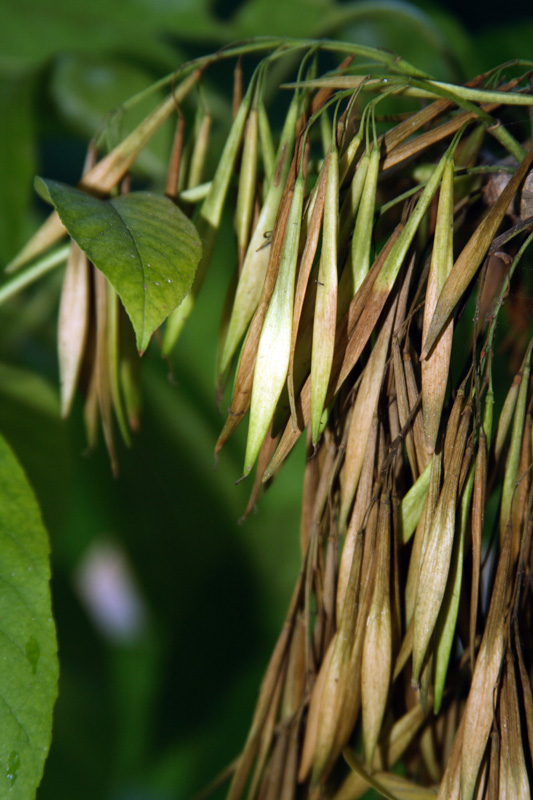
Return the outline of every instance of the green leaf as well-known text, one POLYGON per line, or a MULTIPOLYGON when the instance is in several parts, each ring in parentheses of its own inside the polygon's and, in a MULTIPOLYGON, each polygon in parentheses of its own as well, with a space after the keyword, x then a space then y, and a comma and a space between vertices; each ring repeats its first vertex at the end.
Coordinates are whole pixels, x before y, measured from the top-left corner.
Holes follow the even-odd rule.
POLYGON ((32 182, 35 171, 35 149, 33 145, 34 127, 34 82, 31 76, 26 76, 16 79, 0 78, 0 118, 2 122, 2 133, 0 137, 0 185, 2 189, 0 193, 0 262, 3 266, 12 258, 24 243, 25 238, 30 234, 25 214, 32 191, 32 182))
POLYGON ((146 350, 152 334, 181 302, 190 290, 201 255, 201 243, 194 225, 168 198, 146 192, 136 192, 108 200, 102 200, 58 182, 36 178, 36 190, 56 208, 68 232, 99 270, 104 273, 119 295, 129 316, 136 334, 137 348, 141 354, 146 350))
POLYGON ((52 615, 49 585, 50 574, 48 537, 42 522, 38 505, 22 469, 4 439, 0 436, 0 734, 0 796, 23 800, 32 799, 41 778, 51 736, 53 707, 57 694, 58 668, 56 636, 52 615))

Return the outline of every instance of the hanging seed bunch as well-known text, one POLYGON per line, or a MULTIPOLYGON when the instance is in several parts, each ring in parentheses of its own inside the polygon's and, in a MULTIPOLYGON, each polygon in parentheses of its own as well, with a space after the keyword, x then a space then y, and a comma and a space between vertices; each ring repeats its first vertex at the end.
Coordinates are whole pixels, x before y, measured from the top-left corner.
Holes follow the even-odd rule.
MULTIPOLYGON (((203 175, 212 119, 200 92, 197 116, 189 126, 179 112, 164 201, 178 213, 177 230, 193 264, 181 298, 150 294, 146 286, 166 281, 143 275, 144 324, 153 301, 159 310, 141 330, 125 287, 68 216, 58 185, 45 184, 57 210, 12 266, 41 258, 25 275, 38 276, 59 258, 43 254, 67 229, 75 241, 70 248, 61 305, 59 339, 63 405, 67 413, 85 359, 93 365, 85 400, 90 437, 100 413, 111 453, 112 407, 126 436, 135 393, 122 366, 117 324, 120 298, 134 327, 140 352, 163 321, 162 350, 170 354, 191 312, 207 271, 226 207, 232 208, 236 242, 234 276, 222 314, 217 352, 217 394, 230 393, 229 412, 216 447, 217 454, 242 421, 249 425, 243 476, 256 472, 247 513, 303 435, 307 455, 302 485, 301 566, 286 619, 263 680, 247 740, 232 769, 228 800, 357 799, 372 787, 387 798, 530 798, 533 776, 533 727, 531 607, 531 537, 533 526, 532 256, 533 227, 530 64, 510 64, 458 86, 439 82, 392 54, 352 45, 260 39, 183 66, 174 80, 173 93, 142 125, 100 161, 88 165, 80 189, 116 203, 117 190, 145 143, 222 58, 253 56, 253 71, 237 64, 233 122, 213 176, 203 175), (271 65, 300 53, 299 73, 281 89, 287 112, 279 135, 273 134, 266 99, 271 65), (324 53, 339 64, 318 78, 324 53), (405 778, 393 771, 400 761, 405 778)), ((156 235, 171 237, 161 221, 156 235)))

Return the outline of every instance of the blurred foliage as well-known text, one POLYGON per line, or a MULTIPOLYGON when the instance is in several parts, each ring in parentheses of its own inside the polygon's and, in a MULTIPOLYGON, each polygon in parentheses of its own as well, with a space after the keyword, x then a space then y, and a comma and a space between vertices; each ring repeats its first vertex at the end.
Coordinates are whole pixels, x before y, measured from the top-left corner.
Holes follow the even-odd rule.
MULTIPOLYGON (((51 538, 54 606, 58 629, 61 671, 53 744, 38 799, 188 798, 236 755, 245 735, 261 675, 287 605, 298 564, 298 531, 303 451, 297 448, 280 482, 261 500, 259 513, 239 528, 250 485, 234 486, 243 454, 242 431, 227 446, 215 471, 212 453, 222 420, 215 407, 213 380, 216 336, 221 305, 235 259, 232 244, 221 235, 209 280, 170 364, 163 361, 154 345, 143 360, 141 376, 145 406, 140 431, 130 452, 120 452, 121 477, 114 481, 103 448, 85 458, 81 404, 68 424, 59 419, 54 329, 61 277, 54 274, 0 310, 0 428, 19 457, 38 496, 51 538), (111 540, 125 552, 146 608, 146 624, 128 642, 105 636, 91 618, 79 592, 78 569, 90 546, 111 540)), ((511 57, 531 56, 533 20, 498 19, 491 26, 491 6, 484 6, 483 19, 466 24, 433 3, 377 2, 338 3, 333 0, 285 0, 274 8, 271 0, 124 0, 120 2, 49 0, 0 0, 0 264, 7 263, 47 212, 31 193, 35 173, 76 184, 81 173, 86 143, 116 106, 186 60, 242 37, 267 34, 341 38, 392 49, 437 77, 462 80, 511 57)), ((166 128, 143 156, 138 182, 160 190, 171 130, 166 128)), ((204 87, 218 125, 229 124, 230 73, 223 67, 204 87)), ((144 114, 141 103, 129 114, 116 117, 119 126, 134 126, 144 114)))

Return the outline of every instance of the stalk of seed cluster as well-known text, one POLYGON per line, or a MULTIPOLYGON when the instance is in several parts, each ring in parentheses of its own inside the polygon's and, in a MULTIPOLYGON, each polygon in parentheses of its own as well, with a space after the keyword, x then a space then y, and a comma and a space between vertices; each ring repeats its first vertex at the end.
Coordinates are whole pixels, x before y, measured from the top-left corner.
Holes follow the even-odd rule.
MULTIPOLYGON (((425 301, 422 338, 425 339, 436 305, 438 297, 453 266, 454 162, 452 157, 446 159, 440 191, 434 240, 425 301)), ((435 448, 446 390, 450 362, 453 333, 453 320, 450 319, 431 355, 421 364, 422 386, 422 402, 426 451, 431 455, 435 448)))
POLYGON ((334 350, 337 312, 337 252, 339 183, 337 147, 333 139, 329 153, 329 163, 327 173, 323 225, 322 248, 318 274, 313 331, 313 341, 311 363, 311 422, 312 442, 316 446, 328 387, 334 350))
POLYGON ((202 285, 210 262, 222 216, 222 214, 234 168, 250 109, 255 83, 252 79, 233 122, 207 195, 200 209, 196 224, 202 244, 202 254, 191 290, 179 306, 169 317, 166 324, 162 348, 164 354, 168 354, 172 351, 195 304, 195 300, 202 285))
POLYGON ((251 470, 269 426, 286 380, 289 363, 296 266, 297 262, 305 185, 304 175, 300 172, 296 179, 281 256, 277 279, 262 329, 257 352, 251 400, 250 419, 245 457, 244 474, 248 474, 251 470))
POLYGON ((257 222, 248 247, 240 275, 224 345, 220 362, 220 373, 223 374, 227 369, 257 307, 261 295, 270 254, 270 247, 264 235, 273 230, 276 220, 290 165, 295 139, 299 105, 299 98, 294 96, 288 111, 281 137, 276 160, 276 171, 271 182, 257 222))

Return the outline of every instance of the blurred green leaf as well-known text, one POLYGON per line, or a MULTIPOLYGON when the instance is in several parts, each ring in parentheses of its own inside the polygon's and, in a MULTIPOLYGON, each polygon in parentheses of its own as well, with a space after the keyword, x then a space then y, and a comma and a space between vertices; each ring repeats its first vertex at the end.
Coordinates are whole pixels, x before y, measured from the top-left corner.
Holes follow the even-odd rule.
MULTIPOLYGON (((154 80, 146 70, 115 57, 97 57, 81 54, 64 54, 57 58, 51 77, 50 89, 60 111, 66 120, 85 137, 91 138, 103 131, 109 150, 113 147, 142 121, 158 102, 164 98, 163 92, 148 96, 144 102, 136 103, 128 113, 122 112, 121 105, 126 100, 146 90, 154 80)), ((139 167, 152 177, 164 178, 172 134, 171 125, 165 125, 164 130, 160 131, 142 152, 136 162, 135 167, 139 167)))
POLYGON ((145 352, 154 331, 181 302, 190 289, 201 254, 201 243, 194 226, 169 198, 144 192, 133 193, 104 201, 61 183, 37 178, 36 183, 37 190, 54 205, 70 235, 98 268, 104 273, 118 293, 134 327, 139 352, 145 352))
POLYGON ((34 129, 33 120, 34 112, 33 105, 34 101, 33 80, 26 78, 0 79, 0 118, 2 122, 2 134, 0 138, 0 185, 3 189, 0 193, 0 263, 5 264, 17 252, 29 231, 26 228, 25 211, 31 195, 32 181, 35 170, 35 156, 33 144, 34 129))
POLYGON ((0 598, 0 762, 0 796, 24 800, 33 798, 41 777, 51 738, 52 712, 57 693, 58 667, 55 629, 52 616, 49 586, 48 539, 34 495, 19 464, 4 439, 0 436, 0 484, 2 497, 0 505, 0 572, 2 583, 0 598))

